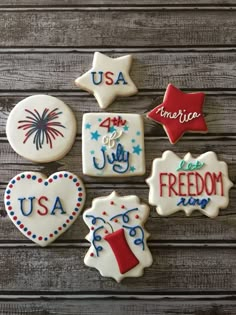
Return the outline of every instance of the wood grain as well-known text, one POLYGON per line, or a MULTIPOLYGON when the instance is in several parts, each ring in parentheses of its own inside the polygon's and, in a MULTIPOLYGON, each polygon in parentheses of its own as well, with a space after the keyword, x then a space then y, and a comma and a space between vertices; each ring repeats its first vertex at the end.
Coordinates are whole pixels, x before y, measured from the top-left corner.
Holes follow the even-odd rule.
POLYGON ((144 179, 150 174, 152 160, 169 148, 181 156, 190 151, 196 156, 210 150, 215 151, 221 160, 225 160, 229 166, 229 177, 236 183, 235 135, 236 69, 236 32, 236 0, 172 0, 148 1, 80 0, 1 0, 0 5, 0 26, 1 32, 0 55, 0 214, 0 314, 31 315, 105 314, 196 315, 234 315, 236 311, 235 293, 236 289, 235 249, 236 243, 236 188, 231 188, 229 205, 214 221, 196 212, 189 218, 180 212, 168 218, 158 217, 153 206, 145 228, 152 234, 149 241, 154 260, 153 265, 146 270, 143 277, 125 280, 120 284, 100 276, 98 271, 84 266, 83 259, 89 245, 84 239, 88 231, 80 216, 73 226, 49 248, 39 248, 21 234, 6 215, 3 204, 3 194, 7 182, 19 172, 28 170, 41 171, 49 175, 58 170, 69 170, 83 177, 87 190, 87 199, 85 208, 89 207, 93 198, 111 193, 115 188, 120 194, 137 194, 144 202, 148 202, 148 188, 144 179), (134 58, 131 75, 139 90, 139 94, 129 98, 119 99, 107 109, 112 112, 137 112, 143 115, 157 103, 161 102, 166 87, 169 81, 185 91, 205 91, 207 96, 204 108, 204 113, 209 129, 208 135, 187 134, 174 146, 170 145, 162 127, 145 119, 145 138, 147 173, 142 177, 122 179, 94 178, 82 175, 81 138, 82 113, 100 111, 94 98, 74 86, 74 79, 89 69, 96 49, 114 57, 131 53, 134 58), (34 164, 18 156, 11 148, 5 136, 5 125, 9 112, 17 102, 29 95, 45 93, 57 96, 67 103, 75 113, 78 124, 77 139, 70 153, 62 160, 46 164, 34 164))
MULTIPOLYGON (((114 0, 79 0, 81 1, 75 0, 1 0, 0 7, 14 7, 12 8, 24 6, 35 7, 50 7, 63 6, 61 7, 74 6, 82 7, 85 6, 94 6, 98 7, 107 6, 111 6, 115 7, 121 4, 114 0)), ((191 5, 195 7, 203 5, 206 6, 217 6, 217 5, 221 6, 236 5, 235 0, 199 0, 196 4, 196 0, 167 0, 169 1, 161 0, 144 0, 146 1, 140 0, 122 0, 122 6, 126 6, 133 7, 133 9, 138 5, 143 7, 146 6, 174 6, 179 5, 183 6, 187 5, 187 6, 191 5)))
MULTIPOLYGON (((213 151, 217 153, 219 159, 224 161, 228 164, 229 168, 230 179, 234 182, 236 182, 236 164, 234 152, 236 144, 234 139, 226 138, 222 141, 211 139, 203 135, 200 137, 193 140, 187 138, 178 142, 174 147, 165 139, 153 137, 147 138, 145 140, 146 172, 146 176, 132 177, 125 177, 125 184, 137 183, 144 184, 146 177, 150 175, 151 171, 152 162, 155 157, 160 157, 165 150, 174 150, 175 153, 182 157, 190 151, 195 157, 207 151, 213 151)), ((55 162, 44 164, 34 164, 17 155, 10 146, 8 142, 4 140, 0 141, 1 149, 1 165, 2 165, 0 182, 5 184, 18 173, 26 170, 29 171, 39 171, 49 175, 60 170, 68 170, 82 177, 85 183, 94 183, 99 184, 110 183, 114 184, 124 183, 124 178, 115 178, 91 177, 82 175, 82 165, 81 140, 77 138, 71 151, 61 160, 55 162)))
POLYGON ((110 315, 112 309, 112 315, 128 314, 131 315, 169 315, 173 314, 180 315, 228 315, 235 315, 236 302, 232 299, 214 298, 216 299, 193 298, 185 300, 180 298, 168 299, 149 300, 144 298, 140 300, 114 299, 93 299, 87 300, 77 299, 53 299, 48 297, 40 300, 29 299, 21 301, 16 299, 16 301, 0 301, 0 314, 23 315, 69 315, 95 315, 99 314, 110 315))
MULTIPOLYGON (((235 51, 183 52, 160 52, 132 53, 133 57, 131 76, 139 90, 160 90, 164 91, 170 82, 180 88, 190 90, 235 90, 236 86, 236 55, 235 51)), ((93 57, 93 53, 82 52, 48 53, 11 53, 0 53, 0 67, 1 71, 0 82, 0 91, 51 91, 80 91, 74 84, 75 79, 91 68, 93 57)), ((124 54, 109 54, 109 56, 117 57, 124 54)))
MULTIPOLYGON (((236 241, 236 210, 234 205, 236 204, 236 189, 232 189, 230 193, 230 202, 228 208, 220 211, 219 216, 215 219, 210 219, 203 215, 199 211, 195 211, 190 217, 186 217, 183 212, 179 212, 169 217, 161 217, 156 212, 155 207, 150 207, 150 214, 145 226, 147 230, 151 235, 149 239, 150 242, 171 241, 182 241, 189 242, 193 241, 204 242, 209 241, 213 242, 230 241, 236 241)), ((87 185, 86 190, 87 194, 86 203, 84 209, 91 207, 92 199, 97 197, 109 195, 115 189, 119 194, 124 195, 135 194, 139 196, 143 202, 148 203, 148 195, 149 191, 147 186, 134 187, 121 185, 106 185, 102 184, 100 185, 87 185)), ((8 217, 3 202, 5 187, 3 184, 0 190, 0 242, 18 242, 27 241, 27 238, 16 228, 8 217)), ((85 242, 85 237, 88 233, 88 229, 80 215, 76 221, 55 243, 66 242, 85 242)))
MULTIPOLYGON (((205 104, 203 109, 208 128, 208 132, 207 136, 212 135, 216 136, 219 135, 236 135, 236 113, 233 106, 236 104, 236 95, 212 95, 206 92, 205 104)), ((108 108, 109 112, 139 113, 144 117, 145 136, 166 136, 164 129, 158 124, 146 118, 146 113, 155 106, 162 102, 164 93, 160 92, 153 95, 144 95, 142 94, 131 97, 118 99, 108 108)), ((84 113, 91 112, 102 112, 93 96, 87 95, 77 95, 71 96, 65 95, 61 96, 56 94, 55 96, 61 99, 69 106, 70 106, 76 116, 78 128, 77 134, 81 135, 82 118, 84 113)), ((10 112, 17 103, 30 94, 12 96, 11 94, 5 95, 0 95, 0 135, 5 136, 5 127, 8 116, 10 112)), ((53 91, 50 95, 54 95, 53 91)))
POLYGON ((45 291, 52 292, 56 291, 66 293, 73 292, 84 293, 89 290, 90 294, 103 294, 108 292, 116 294, 123 292, 130 293, 144 293, 148 292, 153 294, 163 292, 180 292, 184 293, 193 292, 206 292, 211 291, 219 292, 223 291, 232 292, 236 290, 236 272, 235 267, 236 251, 230 248, 214 247, 197 248, 183 247, 170 247, 151 248, 154 260, 153 265, 146 269, 143 277, 124 279, 121 284, 116 283, 114 280, 100 276, 98 271, 84 265, 83 258, 88 248, 77 246, 50 247, 46 248, 31 247, 29 248, 16 246, 10 249, 7 247, 0 247, 0 254, 1 258, 0 263, 0 288, 2 293, 10 291, 14 295, 14 291, 24 293, 45 291))
POLYGON ((153 47, 200 46, 230 46, 235 45, 236 41, 235 24, 236 26, 235 12, 230 10, 170 10, 152 9, 154 10, 128 11, 95 10, 82 11, 73 9, 70 11, 36 11, 18 11, 17 9, 13 12, 1 12, 0 28, 1 30, 1 47, 82 47, 153 47))

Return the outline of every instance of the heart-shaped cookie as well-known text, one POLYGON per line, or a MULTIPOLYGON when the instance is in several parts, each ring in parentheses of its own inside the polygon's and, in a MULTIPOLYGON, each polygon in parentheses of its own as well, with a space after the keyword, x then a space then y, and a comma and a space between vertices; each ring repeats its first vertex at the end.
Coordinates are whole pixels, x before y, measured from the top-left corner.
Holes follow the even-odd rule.
POLYGON ((9 182, 5 192, 5 205, 8 215, 17 228, 27 237, 31 240, 43 247, 54 241, 58 237, 62 234, 71 226, 78 216, 82 209, 85 201, 85 190, 82 180, 70 172, 62 171, 52 174, 48 179, 44 174, 36 172, 24 172, 17 175, 9 182))

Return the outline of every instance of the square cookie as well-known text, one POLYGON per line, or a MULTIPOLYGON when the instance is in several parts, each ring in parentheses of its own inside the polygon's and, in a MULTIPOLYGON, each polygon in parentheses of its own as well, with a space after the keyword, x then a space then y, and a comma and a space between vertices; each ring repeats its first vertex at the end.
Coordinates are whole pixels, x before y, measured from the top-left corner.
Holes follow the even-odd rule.
POLYGON ((141 115, 135 114, 100 113, 88 113, 83 115, 82 138, 82 147, 83 169, 84 174, 92 176, 110 177, 117 176, 132 176, 143 175, 145 171, 144 134, 143 121, 141 115))

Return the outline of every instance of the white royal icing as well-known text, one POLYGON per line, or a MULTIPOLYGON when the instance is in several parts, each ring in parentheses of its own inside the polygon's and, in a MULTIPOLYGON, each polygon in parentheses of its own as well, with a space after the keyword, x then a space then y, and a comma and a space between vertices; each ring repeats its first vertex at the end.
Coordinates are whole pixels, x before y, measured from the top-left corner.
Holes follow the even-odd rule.
POLYGON ((117 96, 130 96, 137 93, 137 89, 130 77, 129 73, 132 61, 132 56, 128 55, 116 58, 111 58, 99 52, 95 52, 93 62, 92 68, 87 72, 75 80, 75 84, 82 89, 85 90, 94 95, 98 103, 101 108, 106 108, 114 101, 117 96))
POLYGON ((226 163, 218 160, 215 152, 207 152, 194 159, 190 153, 185 155, 183 159, 179 158, 176 154, 171 151, 165 151, 161 158, 157 158, 153 161, 152 174, 146 181, 150 187, 149 194, 149 203, 155 206, 158 214, 165 216, 170 215, 182 209, 189 217, 194 210, 198 210, 207 216, 213 218, 218 215, 219 210, 227 207, 229 200, 229 190, 233 185, 228 176, 228 168, 226 163))
POLYGON ((7 138, 11 146, 17 153, 25 158, 35 162, 43 163, 58 160, 68 153, 74 142, 76 134, 76 121, 74 115, 68 106, 58 99, 54 97, 46 95, 33 95, 22 100, 14 107, 9 116, 6 127, 7 138))
POLYGON ((10 180, 5 192, 5 207, 8 215, 17 228, 27 237, 31 240, 43 247, 54 241, 58 237, 67 230, 76 219, 81 211, 85 201, 85 190, 82 180, 70 172, 62 171, 52 174, 48 179, 44 174, 36 172, 24 172, 17 175, 10 180))
POLYGON ((90 230, 86 238, 91 244, 91 245, 84 259, 85 264, 90 267, 96 268, 102 276, 114 278, 119 283, 124 277, 140 277, 143 273, 143 268, 148 267, 152 264, 152 256, 147 245, 147 239, 149 235, 143 226, 149 215, 149 207, 145 204, 141 204, 137 196, 131 195, 123 197, 114 192, 109 195, 104 197, 95 198, 92 203, 92 207, 84 212, 83 218, 90 230))
POLYGON ((88 113, 83 115, 82 140, 83 174, 93 176, 130 176, 143 175, 145 172, 144 137, 143 122, 141 115, 135 114, 102 113, 101 113, 88 113))

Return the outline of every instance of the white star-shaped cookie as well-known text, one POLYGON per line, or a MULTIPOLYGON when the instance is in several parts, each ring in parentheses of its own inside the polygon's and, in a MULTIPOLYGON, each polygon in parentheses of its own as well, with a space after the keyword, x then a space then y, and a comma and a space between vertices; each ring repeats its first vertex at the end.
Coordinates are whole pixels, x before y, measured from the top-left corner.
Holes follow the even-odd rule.
POLYGON ((137 93, 137 89, 135 85, 131 79, 129 75, 129 71, 131 66, 132 60, 132 56, 128 55, 117 58, 111 58, 99 52, 95 52, 93 62, 92 68, 84 74, 75 80, 75 84, 82 89, 85 90, 94 95, 100 107, 104 109, 108 107, 115 99, 118 96, 130 96, 137 93))

